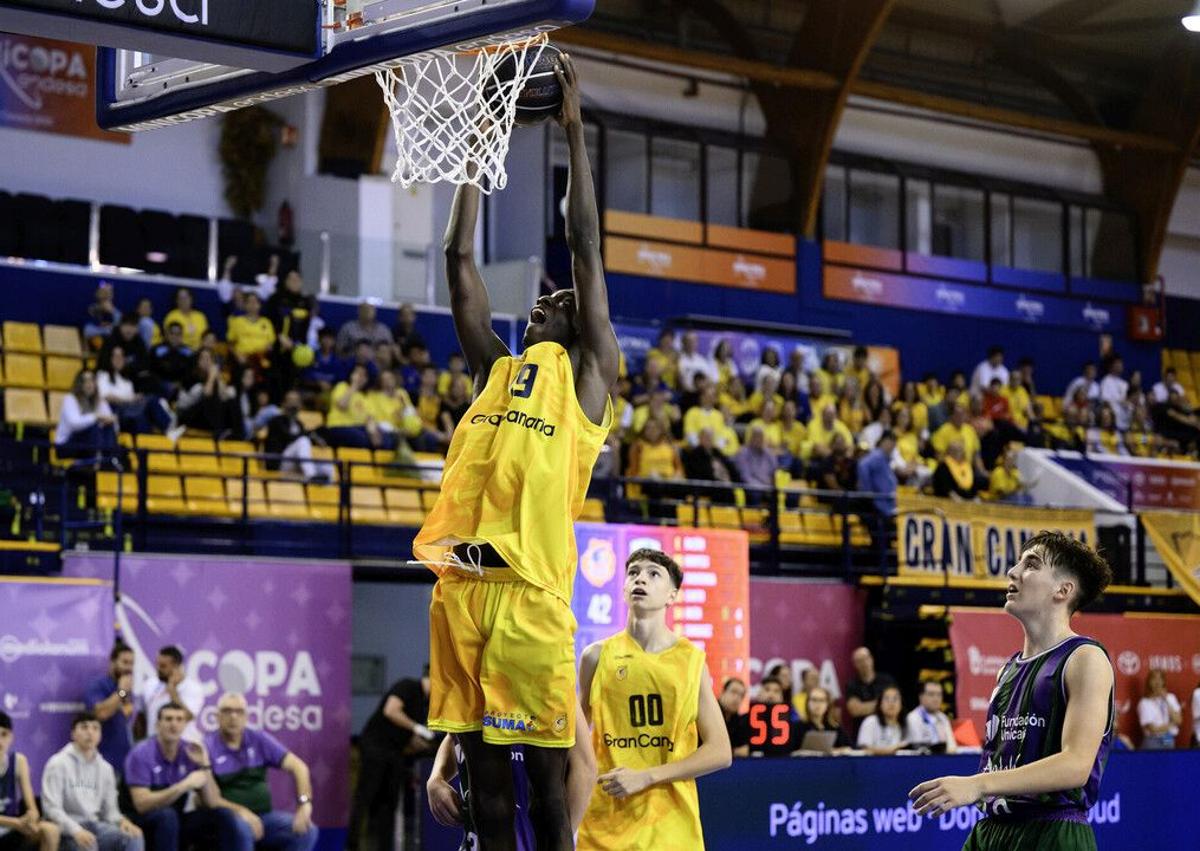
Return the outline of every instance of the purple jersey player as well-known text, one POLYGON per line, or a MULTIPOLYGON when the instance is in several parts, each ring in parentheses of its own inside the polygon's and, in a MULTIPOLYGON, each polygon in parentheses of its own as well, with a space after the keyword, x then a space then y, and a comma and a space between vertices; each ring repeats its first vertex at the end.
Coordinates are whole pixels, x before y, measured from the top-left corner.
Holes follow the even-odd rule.
POLYGON ((1058 533, 1042 532, 1026 541, 1019 562, 1009 570, 1005 610, 1019 620, 1025 633, 1024 647, 1002 667, 989 705, 980 772, 969 777, 947 776, 922 783, 909 792, 918 812, 934 816, 963 805, 979 802, 986 814, 975 826, 964 847, 965 851, 1059 851, 1088 851, 1097 847, 1086 813, 1097 800, 1101 778, 1114 733, 1113 670, 1104 649, 1094 640, 1075 634, 1069 626, 1072 613, 1096 599, 1113 578, 1106 561, 1086 545, 1058 533))

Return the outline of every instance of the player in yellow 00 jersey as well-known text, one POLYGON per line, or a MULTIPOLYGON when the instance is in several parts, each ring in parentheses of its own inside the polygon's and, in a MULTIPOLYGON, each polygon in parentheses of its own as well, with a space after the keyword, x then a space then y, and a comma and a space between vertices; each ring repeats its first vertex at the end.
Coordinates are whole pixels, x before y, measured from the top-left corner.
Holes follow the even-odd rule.
POLYGON ((474 380, 474 400, 455 430, 447 455, 440 495, 414 542, 414 555, 440 574, 430 604, 431 687, 428 727, 453 734, 462 749, 472 792, 470 814, 483 851, 510 851, 516 847, 510 745, 521 744, 530 787, 530 816, 539 851, 565 851, 574 847, 566 796, 567 755, 575 740, 575 621, 570 608, 577 558, 573 521, 581 512, 593 466, 612 423, 609 390, 618 375, 618 347, 609 317, 593 181, 587 155, 575 68, 565 53, 555 69, 565 96, 558 120, 565 130, 571 159, 566 221, 575 287, 539 298, 530 313, 523 354, 514 358, 492 329, 489 297, 472 256, 481 193, 467 184, 458 188, 446 236, 447 271, 455 329, 474 380))
POLYGON ((582 706, 591 726, 600 786, 592 796, 577 838, 579 851, 701 851, 704 846, 695 778, 729 766, 732 750, 702 649, 667 628, 666 611, 675 601, 683 579, 681 568, 667 555, 657 550, 639 549, 627 559, 624 592, 629 611, 626 629, 584 650, 580 673, 582 706))

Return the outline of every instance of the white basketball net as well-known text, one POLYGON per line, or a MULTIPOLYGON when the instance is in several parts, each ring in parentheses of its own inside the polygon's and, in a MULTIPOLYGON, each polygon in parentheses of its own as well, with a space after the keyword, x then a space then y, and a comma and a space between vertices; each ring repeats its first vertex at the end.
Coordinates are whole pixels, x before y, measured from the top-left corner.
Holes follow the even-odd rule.
POLYGON ((486 194, 506 187, 505 161, 516 114, 516 102, 547 42, 545 35, 529 40, 507 43, 472 53, 445 51, 413 58, 398 67, 375 72, 393 122, 398 158, 392 180, 407 188, 415 183, 449 182, 455 184, 473 184, 486 194), (516 59, 514 78, 503 82, 495 75, 499 64, 516 59))

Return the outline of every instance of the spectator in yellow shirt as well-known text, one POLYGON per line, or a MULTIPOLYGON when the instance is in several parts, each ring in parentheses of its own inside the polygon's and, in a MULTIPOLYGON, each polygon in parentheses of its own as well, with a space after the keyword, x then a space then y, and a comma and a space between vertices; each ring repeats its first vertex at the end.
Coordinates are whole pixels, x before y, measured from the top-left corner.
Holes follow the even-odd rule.
POLYGON ((1120 433, 1116 427, 1116 421, 1113 409, 1104 403, 1099 409, 1096 426, 1087 431, 1087 439, 1088 451, 1092 453, 1105 453, 1115 455, 1121 455, 1128 454, 1120 433))
POLYGON ((332 390, 330 408, 326 418, 326 441, 332 446, 343 446, 363 448, 382 448, 386 442, 372 415, 366 391, 368 386, 368 372, 364 365, 359 364, 354 366, 347 381, 340 382, 332 390))
POLYGON ((836 394, 829 392, 829 386, 826 375, 819 370, 810 377, 809 384, 809 408, 813 417, 817 417, 825 407, 832 404, 836 408, 838 401, 836 394))
POLYGON ((275 343, 276 335, 275 328, 269 319, 261 315, 261 301, 257 293, 248 291, 245 295, 245 315, 231 317, 228 322, 227 341, 239 363, 244 364, 254 361, 262 362, 275 343))
POLYGON ((785 400, 777 391, 778 387, 778 378, 772 374, 763 375, 761 389, 754 392, 747 401, 747 410, 757 416, 761 415, 764 399, 774 399, 777 410, 781 408, 785 400))
POLYGON ((738 438, 737 429, 733 428, 734 423, 733 412, 727 408, 721 407, 721 415, 726 419, 722 426, 713 432, 713 441, 721 452, 731 459, 742 447, 742 442, 738 438))
POLYGON ((1010 502, 1029 505, 1032 501, 1017 465, 1017 450, 1010 446, 1006 450, 998 462, 990 477, 988 492, 985 495, 988 500, 1010 502))
POLYGON ((735 375, 720 393, 718 398, 719 406, 723 411, 728 410, 733 416, 735 421, 751 416, 746 395, 745 384, 735 375))
POLYGON ((614 413, 610 427, 609 438, 615 438, 618 446, 627 440, 633 417, 633 407, 628 398, 631 386, 630 380, 626 377, 619 377, 610 391, 614 413))
POLYGON ((713 359, 717 367, 718 375, 718 389, 723 392, 729 387, 731 379, 738 378, 738 369, 733 357, 732 346, 727 339, 722 339, 718 344, 714 353, 713 359))
POLYGON ((902 406, 897 410, 893 429, 896 439, 896 446, 893 452, 892 467, 900 484, 910 485, 919 489, 927 483, 933 472, 922 457, 923 439, 913 428, 911 415, 909 409, 902 406))
POLYGON ((976 470, 976 478, 986 482, 988 474, 982 463, 980 439, 976 430, 967 420, 969 415, 967 408, 960 404, 956 404, 948 421, 939 428, 930 439, 930 444, 939 459, 944 457, 951 443, 956 440, 962 443, 964 459, 976 470))
POLYGON ((797 418, 797 404, 793 401, 788 399, 784 404, 780 418, 780 430, 781 442, 784 450, 793 457, 799 457, 804 443, 807 437, 807 429, 797 418))
POLYGON ((678 389, 678 363, 680 354, 676 345, 674 332, 668 330, 664 330, 660 333, 658 345, 647 352, 647 363, 652 361, 657 363, 662 380, 673 389, 678 389))
POLYGON ((779 417, 779 407, 772 398, 765 399, 761 411, 761 416, 751 421, 747 430, 760 429, 763 433, 765 446, 770 451, 778 455, 783 453, 783 442, 782 429, 779 417))
POLYGON ((194 351, 201 349, 201 339, 209 327, 207 317, 201 312, 193 308, 193 298, 191 292, 186 288, 181 288, 176 291, 175 306, 164 318, 162 324, 164 328, 175 322, 179 322, 183 328, 183 343, 194 351))
POLYGON ((391 370, 382 370, 379 375, 379 387, 367 393, 367 409, 382 431, 401 434, 410 439, 416 439, 422 432, 422 421, 407 392, 400 387, 396 373, 391 370))
POLYGON ((835 394, 839 392, 845 379, 845 375, 842 370, 841 358, 837 351, 831 349, 822 358, 821 367, 814 371, 813 377, 820 379, 824 392, 835 394))
POLYGON ((925 403, 929 409, 941 403, 945 397, 945 392, 938 379, 934 374, 930 373, 925 376, 919 389, 920 400, 925 403))
POLYGON ((646 423, 651 417, 659 419, 668 435, 676 424, 681 421, 681 415, 678 407, 670 403, 670 392, 664 389, 660 389, 651 394, 649 403, 635 408, 633 414, 631 429, 633 434, 640 434, 646 423))
POLYGON ((801 454, 803 458, 823 458, 829 455, 834 435, 841 435, 847 446, 853 446, 854 440, 849 428, 837 418, 836 407, 832 404, 826 404, 810 422, 808 426, 808 437, 801 454))
POLYGON ((637 478, 650 478, 668 480, 682 479, 682 466, 679 454, 657 418, 650 418, 629 451, 628 475, 637 478))
POLYGON ((1022 431, 1027 431, 1032 413, 1031 398, 1023 382, 1023 373, 1017 369, 1010 373, 1008 385, 1001 389, 1001 394, 1008 402, 1010 418, 1015 426, 1022 431))
POLYGON ((866 347, 858 344, 853 352, 851 365, 845 371, 847 378, 853 378, 857 380, 859 388, 867 388, 872 381, 876 379, 869 365, 869 354, 866 347))
POLYGON ((898 418, 900 409, 906 409, 909 413, 911 428, 919 434, 924 432, 928 429, 929 421, 929 415, 928 406, 921 400, 916 382, 907 381, 902 384, 900 397, 892 406, 894 417, 898 418))
POLYGON ((459 353, 450 354, 447 365, 448 369, 444 371, 439 375, 437 387, 437 391, 439 395, 444 397, 448 395, 452 383, 460 375, 466 375, 466 363, 464 357, 459 353))
POLYGON ((839 398, 838 409, 838 417, 849 429, 852 434, 857 435, 870 419, 862 400, 856 380, 849 378, 844 382, 839 398))
POLYGON ((701 392, 698 404, 687 411, 684 417, 683 424, 684 438, 693 446, 698 444, 700 432, 706 428, 712 429, 714 434, 724 426, 724 417, 722 413, 717 407, 717 392, 715 387, 710 384, 701 392))

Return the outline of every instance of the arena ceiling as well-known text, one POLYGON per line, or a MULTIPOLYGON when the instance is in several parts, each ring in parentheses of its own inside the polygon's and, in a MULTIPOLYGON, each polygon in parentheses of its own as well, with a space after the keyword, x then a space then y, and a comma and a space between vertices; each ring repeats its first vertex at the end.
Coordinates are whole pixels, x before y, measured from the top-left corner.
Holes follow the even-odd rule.
POLYGON ((747 80, 763 108, 771 135, 793 159, 798 194, 798 231, 813 232, 822 171, 844 103, 851 96, 867 97, 991 124, 1079 139, 1095 147, 1104 174, 1106 194, 1135 210, 1141 222, 1145 279, 1152 278, 1177 188, 1200 140, 1200 35, 1186 32, 1179 20, 1195 4, 1188 0, 615 0, 600 0, 595 16, 585 25, 562 33, 564 40, 596 49, 712 71, 728 71, 747 80))

